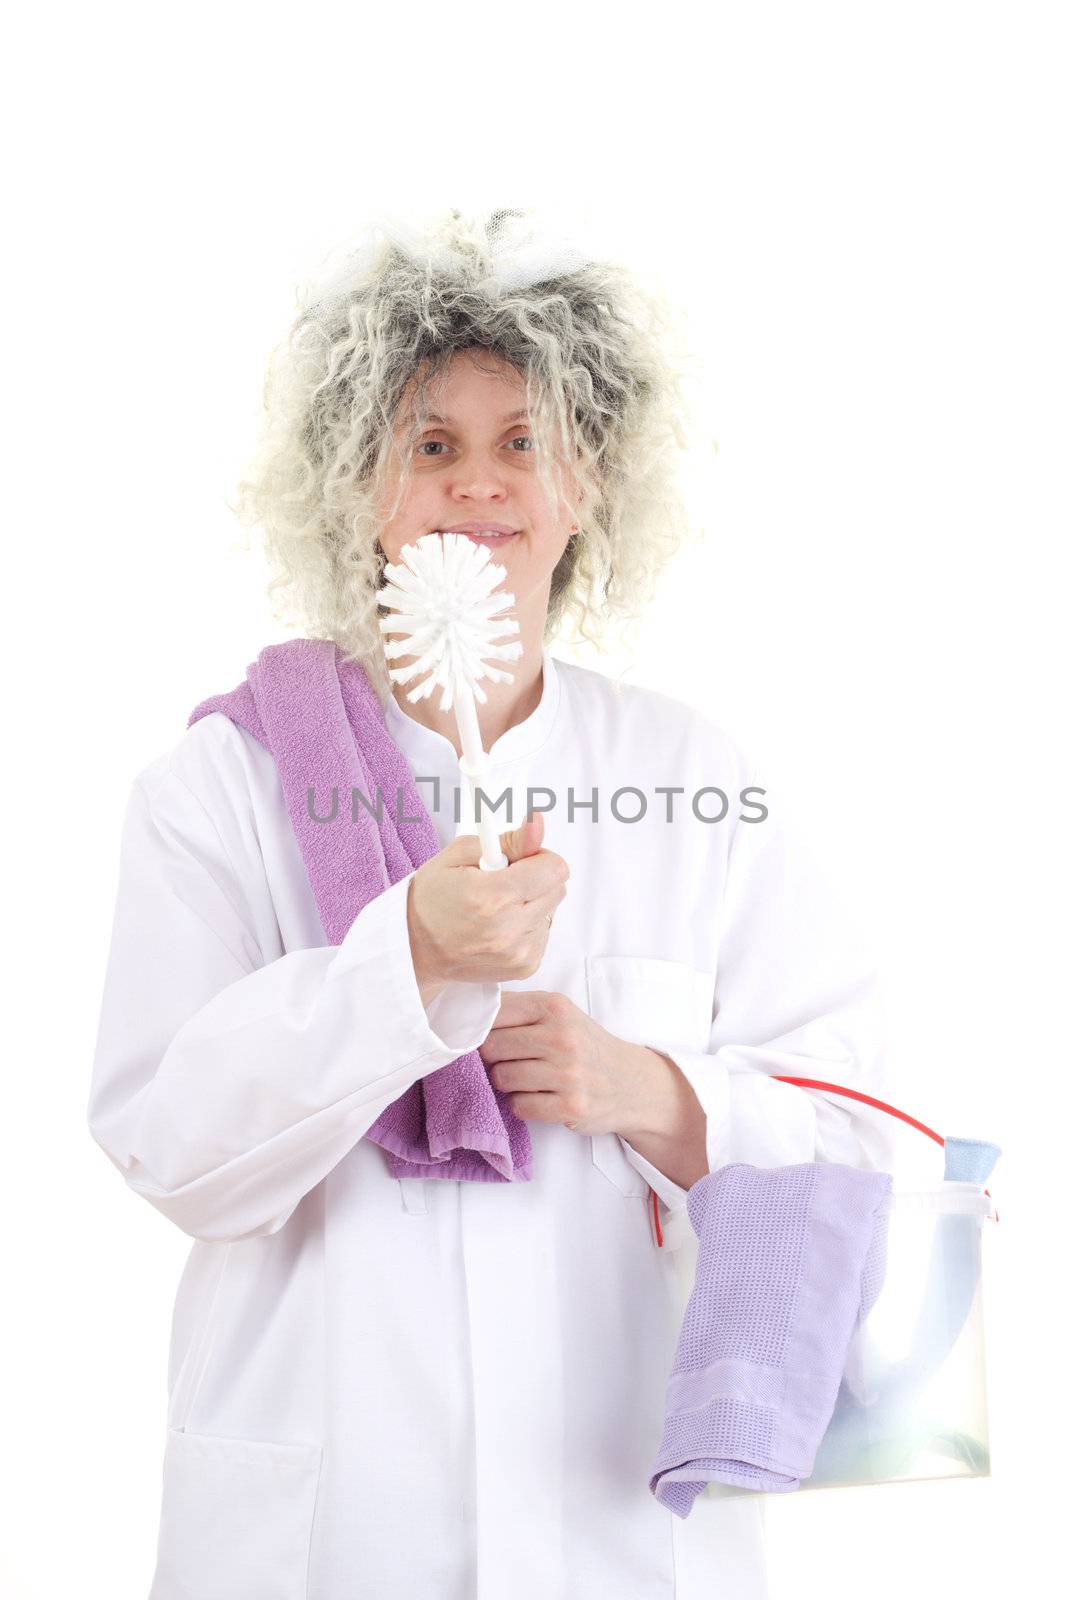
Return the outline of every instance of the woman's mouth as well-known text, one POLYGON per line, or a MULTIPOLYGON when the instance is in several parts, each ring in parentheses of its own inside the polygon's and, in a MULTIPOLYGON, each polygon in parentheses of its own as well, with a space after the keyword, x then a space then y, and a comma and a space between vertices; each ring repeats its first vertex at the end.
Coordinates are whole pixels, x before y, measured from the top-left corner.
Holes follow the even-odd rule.
MULTIPOLYGON (((491 548, 499 547, 518 537, 518 531, 502 533, 468 532, 461 530, 456 530, 456 536, 460 536, 491 548)), ((440 534, 446 530, 437 530, 440 534)))

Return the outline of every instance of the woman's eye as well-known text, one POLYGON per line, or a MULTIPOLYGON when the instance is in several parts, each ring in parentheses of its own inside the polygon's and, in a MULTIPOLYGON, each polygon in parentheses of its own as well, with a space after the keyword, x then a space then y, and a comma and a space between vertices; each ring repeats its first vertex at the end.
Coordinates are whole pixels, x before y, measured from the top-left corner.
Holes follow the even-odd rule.
MULTIPOLYGON (((534 440, 532 435, 520 435, 508 441, 509 445, 525 443, 529 448, 512 453, 530 453, 534 447, 534 440)), ((439 446, 445 448, 442 441, 436 440, 427 440, 420 443, 416 448, 418 453, 428 446, 439 446)))

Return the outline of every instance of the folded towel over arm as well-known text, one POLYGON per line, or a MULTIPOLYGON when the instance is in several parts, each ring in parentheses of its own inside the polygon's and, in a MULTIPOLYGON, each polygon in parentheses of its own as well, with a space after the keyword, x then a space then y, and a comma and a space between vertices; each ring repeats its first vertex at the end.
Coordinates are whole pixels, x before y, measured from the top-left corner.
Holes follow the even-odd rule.
POLYGON ((884 1274, 890 1174, 826 1162, 767 1168, 738 1162, 703 1176, 687 1194, 687 1209, 699 1243, 694 1285, 685 1312, 668 1388, 665 1427, 648 1486, 678 1516, 687 1517, 698 1494, 712 1480, 757 1491, 793 1490, 812 1471, 815 1455, 833 1413, 853 1333, 876 1299, 884 1274))

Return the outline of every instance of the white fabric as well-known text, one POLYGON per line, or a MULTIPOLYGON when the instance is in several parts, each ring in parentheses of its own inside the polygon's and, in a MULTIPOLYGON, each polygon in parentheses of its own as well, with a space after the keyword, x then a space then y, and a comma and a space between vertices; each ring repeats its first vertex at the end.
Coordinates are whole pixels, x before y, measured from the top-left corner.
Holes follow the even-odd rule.
MULTIPOLYGON (((696 1243, 680 1189, 615 1134, 586 1137, 557 1124, 530 1122, 536 1179, 515 1185, 391 1179, 380 1147, 360 1136, 409 1084, 483 1042, 499 1010, 500 986, 453 983, 424 1011, 407 946, 405 878, 364 909, 339 947, 326 946, 272 757, 221 714, 197 722, 132 784, 88 1117, 91 1133, 133 1189, 195 1240, 177 1293, 169 1367, 168 1431, 154 1600, 646 1600, 761 1600, 765 1595, 761 1498, 705 1490, 684 1522, 654 1500, 646 1484, 663 1425, 666 1384, 693 1275, 696 1243), (665 1244, 656 1246, 647 1184, 661 1196, 665 1244)), ((494 746, 495 783, 512 787, 519 821, 527 783, 556 791, 544 843, 567 859, 571 874, 538 974, 505 987, 561 991, 618 1036, 667 1051, 692 1083, 707 1113, 709 1164, 821 1161, 885 1168, 887 1118, 872 1109, 770 1080, 769 1072, 829 1078, 886 1097, 875 978, 803 854, 786 840, 769 793, 767 822, 738 822, 740 790, 757 779, 732 743, 706 718, 670 698, 546 656, 541 703, 494 746), (732 810, 721 824, 698 822, 689 801, 708 784, 726 790, 732 810), (650 804, 642 821, 617 822, 609 798, 621 786, 641 788, 650 804), (584 808, 567 817, 569 787, 580 802, 599 789, 599 821, 584 808), (664 785, 684 786, 666 823, 664 785)), ((415 721, 392 699, 386 717, 417 778, 440 778, 442 808, 432 813, 442 844, 453 838, 452 793, 462 787, 453 745, 415 721)))

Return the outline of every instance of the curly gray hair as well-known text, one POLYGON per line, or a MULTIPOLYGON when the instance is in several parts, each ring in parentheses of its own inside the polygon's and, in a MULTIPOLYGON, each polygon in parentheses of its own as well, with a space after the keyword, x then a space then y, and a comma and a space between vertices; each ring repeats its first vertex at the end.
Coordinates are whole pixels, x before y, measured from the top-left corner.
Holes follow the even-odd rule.
POLYGON ((331 294, 305 295, 289 334, 271 354, 263 389, 264 421, 256 458, 238 485, 236 516, 263 529, 264 555, 273 574, 267 593, 285 592, 275 617, 337 644, 346 659, 360 660, 383 700, 391 690, 376 601, 385 563, 377 535, 384 524, 381 502, 387 458, 399 446, 398 502, 410 477, 409 443, 417 434, 429 387, 455 353, 477 349, 492 351, 524 375, 535 437, 553 444, 534 458, 542 488, 557 513, 564 471, 578 492, 566 515, 577 527, 553 573, 546 623, 546 640, 569 618, 580 636, 600 648, 609 622, 639 616, 663 567, 692 532, 676 476, 688 409, 678 371, 684 360, 665 302, 617 264, 563 256, 564 264, 532 283, 514 283, 495 271, 494 247, 520 212, 493 211, 486 220, 470 219, 453 210, 433 225, 427 250, 410 249, 394 237, 368 247, 331 294), (414 391, 411 433, 397 439, 397 416, 408 391, 414 391))

